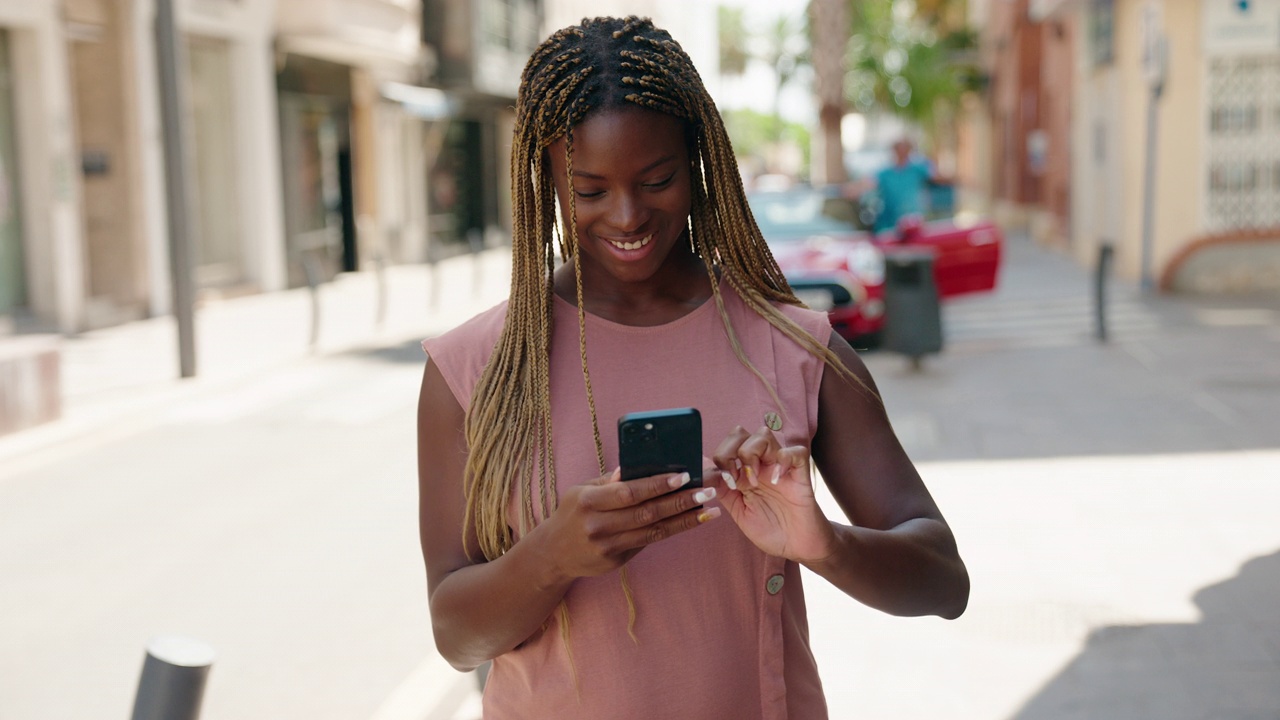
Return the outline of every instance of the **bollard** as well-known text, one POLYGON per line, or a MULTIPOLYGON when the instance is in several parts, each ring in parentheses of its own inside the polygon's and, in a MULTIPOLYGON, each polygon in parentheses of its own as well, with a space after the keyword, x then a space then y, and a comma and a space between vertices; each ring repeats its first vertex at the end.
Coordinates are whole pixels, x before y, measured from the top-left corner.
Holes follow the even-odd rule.
POLYGON ((162 636, 151 640, 148 644, 131 720, 198 720, 208 672, 214 658, 213 648, 201 642, 176 636, 162 636))
POLYGON ((377 292, 375 318, 375 326, 378 331, 382 330, 385 324, 388 294, 385 266, 386 262, 382 252, 378 251, 374 254, 373 261, 375 273, 377 292))
POLYGON ((309 344, 309 348, 313 353, 317 348, 320 330, 320 316, 319 285, 321 281, 321 269, 318 258, 314 253, 304 252, 302 256, 302 264, 311 300, 311 324, 309 344))
POLYGON ((1107 302, 1106 287, 1114 252, 1114 246, 1108 242, 1102 242, 1099 247, 1098 258, 1094 278, 1095 335, 1098 340, 1104 343, 1108 341, 1107 317, 1106 318, 1107 302))

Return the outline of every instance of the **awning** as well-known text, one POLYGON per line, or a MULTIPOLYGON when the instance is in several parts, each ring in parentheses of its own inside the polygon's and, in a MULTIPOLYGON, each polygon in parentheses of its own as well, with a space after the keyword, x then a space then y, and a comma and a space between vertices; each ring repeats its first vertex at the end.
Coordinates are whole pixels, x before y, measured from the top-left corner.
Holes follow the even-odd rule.
POLYGON ((396 82, 383 82, 380 87, 380 93, 385 99, 400 103, 409 114, 424 120, 440 120, 454 115, 457 109, 454 100, 443 90, 412 85, 396 82))

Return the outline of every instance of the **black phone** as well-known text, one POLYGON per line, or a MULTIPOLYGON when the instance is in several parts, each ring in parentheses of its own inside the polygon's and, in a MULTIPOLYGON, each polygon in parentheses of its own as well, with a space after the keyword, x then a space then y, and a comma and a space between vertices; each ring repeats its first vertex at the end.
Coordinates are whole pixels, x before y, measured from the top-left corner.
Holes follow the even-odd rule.
POLYGON ((668 409, 624 414, 618 421, 619 453, 622 480, 630 480, 667 473, 689 472, 691 480, 685 487, 700 487, 702 483, 702 434, 700 412, 694 408, 674 408, 668 409))

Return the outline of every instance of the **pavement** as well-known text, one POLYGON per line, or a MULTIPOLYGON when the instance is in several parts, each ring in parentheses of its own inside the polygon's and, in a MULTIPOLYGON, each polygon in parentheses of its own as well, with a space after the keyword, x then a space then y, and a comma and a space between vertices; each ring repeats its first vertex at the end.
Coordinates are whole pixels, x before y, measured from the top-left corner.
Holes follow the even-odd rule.
POLYGON ((70 439, 126 424, 132 432, 136 423, 156 416, 153 410, 306 360, 361 349, 387 347, 436 334, 507 296, 510 264, 510 248, 497 248, 474 255, 459 255, 432 265, 390 266, 383 272, 342 273, 313 293, 304 288, 207 302, 196 309, 196 377, 180 379, 176 321, 169 315, 64 337, 60 343, 63 406, 60 420, 0 438, 0 462, 70 439))
MULTIPOLYGON (((892 618, 858 606, 816 578, 808 577, 811 635, 834 718, 954 718, 993 720, 1280 718, 1280 494, 1280 297, 1212 298, 1145 296, 1124 281, 1110 283, 1110 342, 1095 340, 1090 273, 1069 260, 1014 237, 996 294, 954 301, 943 308, 948 348, 916 373, 904 359, 883 352, 866 355, 897 432, 954 530, 973 582, 969 610, 958 620, 892 618)), ((821 497, 829 516, 840 512, 828 496, 821 497)))
POLYGON ((205 720, 256 718, 416 720, 452 710, 475 681, 454 671, 432 650, 416 524, 414 412, 424 357, 418 342, 501 300, 509 287, 509 248, 479 255, 386 270, 383 322, 378 321, 379 278, 373 273, 345 275, 319 289, 319 342, 311 343, 312 306, 307 290, 291 291, 208 303, 198 311, 198 377, 179 380, 174 322, 161 318, 95 331, 61 342, 65 405, 63 419, 0 440, 0 718, 19 720, 130 716, 146 644, 155 636, 180 635, 209 644, 216 654, 201 714, 205 720))
MULTIPOLYGON (((431 649, 413 528, 412 410, 421 357, 415 340, 449 327, 505 295, 506 258, 498 251, 479 258, 388 270, 386 313, 377 324, 377 277, 353 274, 321 289, 320 344, 310 348, 308 296, 294 291, 212 303, 200 312, 200 379, 179 381, 172 324, 164 318, 100 331, 64 342, 65 419, 0 442, 0 717, 42 719, 128 712, 146 634, 162 627, 194 633, 220 650, 206 698, 205 719, 273 717, 472 720, 479 716, 474 680, 451 671, 431 649)), ((1120 718, 1280 718, 1280 525, 1280 297, 1196 298, 1143 295, 1126 282, 1111 282, 1110 342, 1094 340, 1089 273, 1060 256, 1012 236, 997 293, 948 303, 944 310, 947 348, 918 370, 891 352, 865 354, 900 438, 955 531, 974 584, 969 610, 958 620, 891 618, 862 607, 812 577, 805 578, 813 643, 834 718, 1120 718)))

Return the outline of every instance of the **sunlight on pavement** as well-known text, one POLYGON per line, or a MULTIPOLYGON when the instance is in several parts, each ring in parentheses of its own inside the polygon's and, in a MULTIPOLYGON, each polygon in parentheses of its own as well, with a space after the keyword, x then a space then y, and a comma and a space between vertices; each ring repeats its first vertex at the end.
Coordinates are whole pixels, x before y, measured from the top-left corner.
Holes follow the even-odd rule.
MULTIPOLYGON (((1250 560, 1280 552, 1280 529, 1274 515, 1280 504, 1280 451, 922 463, 918 468, 954 531, 972 578, 972 597, 967 613, 956 621, 890 617, 862 607, 811 575, 806 583, 812 643, 823 677, 833 718, 952 718, 1065 717, 1060 707, 1073 702, 1079 717, 1112 717, 1117 704, 1155 702, 1169 676, 1186 675, 1182 683, 1215 704, 1232 682, 1208 680, 1210 670, 1236 680, 1280 671, 1280 635, 1270 617, 1280 597, 1280 572, 1255 582, 1247 592, 1233 590, 1231 622, 1208 621, 1200 591, 1232 580, 1250 560), (1118 690, 1078 679, 1081 672, 1128 677, 1118 690), (1182 637, 1191 647, 1165 648, 1166 637, 1182 637)), ((1251 687, 1252 708, 1280 714, 1280 688, 1251 687)), ((1165 708, 1162 718, 1206 717, 1190 697, 1183 710, 1165 708)), ((842 516, 825 486, 818 485, 819 498, 830 518, 842 516)))

